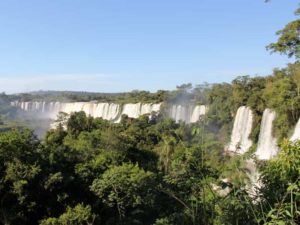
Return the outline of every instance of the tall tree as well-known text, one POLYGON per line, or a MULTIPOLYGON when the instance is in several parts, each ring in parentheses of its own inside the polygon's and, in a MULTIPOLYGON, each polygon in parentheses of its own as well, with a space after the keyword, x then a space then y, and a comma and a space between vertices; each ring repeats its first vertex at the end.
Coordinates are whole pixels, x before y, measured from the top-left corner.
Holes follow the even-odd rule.
MULTIPOLYGON (((300 57, 300 20, 298 19, 289 23, 281 30, 279 30, 276 34, 279 36, 278 41, 267 46, 267 49, 271 51, 272 52, 278 52, 278 53, 287 55, 289 57, 294 57, 298 60, 300 57)), ((300 15, 300 8, 298 8, 295 13, 296 15, 300 15)))

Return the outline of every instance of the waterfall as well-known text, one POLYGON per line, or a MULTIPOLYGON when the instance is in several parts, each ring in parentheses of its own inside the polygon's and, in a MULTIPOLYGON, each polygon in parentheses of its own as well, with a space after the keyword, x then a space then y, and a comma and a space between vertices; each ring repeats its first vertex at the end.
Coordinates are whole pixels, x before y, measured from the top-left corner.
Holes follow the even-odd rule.
POLYGON ((300 118, 297 123, 293 134, 291 138, 289 139, 292 141, 300 140, 300 118))
POLYGON ((207 111, 207 107, 204 105, 199 105, 195 107, 192 114, 190 119, 190 123, 194 123, 198 121, 200 121, 198 120, 202 117, 201 116, 205 115, 207 111))
POLYGON ((265 160, 271 159, 272 157, 276 155, 279 149, 278 148, 277 143, 277 139, 273 137, 272 133, 273 121, 275 120, 276 114, 275 112, 270 110, 271 109, 265 109, 264 111, 262 120, 261 125, 259 137, 258 146, 255 154, 257 155, 258 159, 265 160))
POLYGON ((251 134, 253 119, 253 114, 250 108, 245 106, 241 106, 238 110, 235 117, 233 129, 232 131, 230 144, 228 145, 227 150, 235 152, 242 154, 248 151, 251 146, 252 146, 252 142, 249 138, 250 132, 251 134))
POLYGON ((199 121, 200 117, 206 114, 207 108, 205 105, 191 106, 175 105, 171 105, 168 110, 168 116, 173 119, 177 122, 182 121, 186 123, 194 123, 198 121, 199 121))
POLYGON ((34 115, 45 118, 56 119, 58 113, 61 112, 69 113, 83 111, 88 115, 95 117, 100 117, 107 120, 113 121, 120 122, 122 114, 125 114, 132 118, 137 118, 142 115, 146 114, 150 114, 153 112, 159 112, 161 104, 138 103, 134 104, 126 104, 122 107, 121 105, 113 103, 107 103, 85 102, 62 103, 60 102, 12 102, 11 105, 14 106, 19 107, 25 111, 34 113, 38 113, 34 115))
MULTIPOLYGON (((84 111, 88 115, 95 117, 100 117, 104 119, 116 122, 120 122, 121 118, 121 115, 127 115, 131 118, 137 118, 145 114, 151 114, 151 112, 160 112, 162 103, 155 104, 147 103, 130 103, 122 105, 113 103, 82 102, 47 102, 43 101, 25 102, 20 102, 16 101, 11 103, 12 106, 18 107, 28 112, 36 113, 35 116, 45 118, 56 119, 59 112, 64 112, 69 114, 75 112, 84 111)), ((168 115, 176 121, 176 122, 183 121, 187 123, 194 123, 198 121, 207 111, 207 106, 203 105, 191 106, 175 105, 171 105, 168 110, 168 115)))
MULTIPOLYGON (((123 108, 121 113, 122 115, 126 115, 131 118, 137 118, 141 116, 141 115, 150 114, 153 112, 159 112, 160 110, 161 104, 152 104, 148 103, 144 104, 139 103, 133 104, 130 103, 128 104, 123 105, 123 108)), ((120 122, 121 118, 120 116, 115 122, 120 122)))
POLYGON ((135 104, 126 104, 123 106, 122 115, 126 115, 131 118, 138 118, 140 116, 141 108, 141 104, 139 103, 135 104))
POLYGON ((249 179, 246 183, 246 189, 247 193, 251 196, 257 196, 259 190, 263 185, 260 179, 261 174, 259 172, 257 168, 257 166, 253 159, 248 159, 245 163, 245 167, 246 175, 247 175, 249 179))
POLYGON ((94 106, 94 111, 92 116, 95 117, 100 117, 107 120, 116 120, 118 117, 120 113, 120 105, 112 103, 99 103, 95 105, 94 106))

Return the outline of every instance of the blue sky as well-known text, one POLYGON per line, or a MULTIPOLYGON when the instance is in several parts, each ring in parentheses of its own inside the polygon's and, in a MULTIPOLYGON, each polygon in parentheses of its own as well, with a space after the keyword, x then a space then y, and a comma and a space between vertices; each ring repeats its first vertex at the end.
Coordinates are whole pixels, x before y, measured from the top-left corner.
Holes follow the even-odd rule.
POLYGON ((290 61, 286 57, 266 52, 265 46, 276 39, 275 32, 292 20, 296 18, 293 13, 297 6, 298 0, 273 0, 269 3, 259 0, 1 0, 0 5, 0 90, 9 93, 39 90, 68 90, 109 92, 130 91, 135 89, 155 91, 159 89, 174 89, 177 85, 190 82, 194 84, 218 82, 229 82, 239 75, 265 75, 270 73, 274 67, 283 67, 290 61))

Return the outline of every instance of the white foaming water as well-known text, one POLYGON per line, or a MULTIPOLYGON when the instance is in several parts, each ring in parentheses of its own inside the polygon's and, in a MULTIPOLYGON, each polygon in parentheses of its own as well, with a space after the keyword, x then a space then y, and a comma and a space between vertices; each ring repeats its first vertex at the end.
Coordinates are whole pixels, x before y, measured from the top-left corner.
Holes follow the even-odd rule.
POLYGON ((182 112, 182 106, 180 105, 172 105, 169 111, 169 116, 177 122, 179 122, 181 120, 186 122, 186 114, 182 112))
POLYGON ((123 106, 122 115, 126 115, 131 118, 135 118, 139 117, 139 116, 141 113, 141 104, 139 103, 135 104, 126 104, 123 106))
POLYGON ((46 104, 46 102, 43 102, 42 105, 42 112, 45 112, 46 104))
POLYGON ((99 103, 94 106, 94 111, 92 116, 95 117, 100 117, 107 120, 116 120, 118 117, 120 113, 120 105, 112 103, 99 103))
POLYGON ((207 110, 207 106, 203 105, 199 105, 195 107, 192 114, 190 119, 190 123, 194 123, 198 121, 200 120, 198 119, 202 118, 200 117, 206 114, 207 110))
POLYGON ((84 111, 88 115, 95 117, 100 117, 107 120, 119 122, 122 114, 126 114, 132 118, 137 118, 142 115, 149 114, 153 112, 157 112, 160 110, 161 104, 144 104, 140 103, 132 104, 125 104, 122 108, 119 104, 109 103, 82 102, 67 103, 53 102, 12 102, 11 105, 19 107, 25 111, 31 112, 35 112, 40 113, 39 115, 45 118, 56 119, 59 112, 64 112, 69 114, 75 112, 84 111))
MULTIPOLYGON (((122 113, 120 114, 125 115, 126 115, 131 118, 137 118, 141 116, 141 115, 150 114, 153 112, 159 112, 160 110, 161 104, 151 104, 147 103, 145 104, 137 103, 135 104, 127 104, 123 105, 122 113)), ((121 118, 120 116, 116 122, 120 122, 121 118)))
POLYGON ((227 150, 242 154, 248 151, 251 146, 252 146, 252 142, 249 138, 250 133, 251 133, 253 121, 253 114, 250 108, 245 106, 240 106, 236 114, 233 128, 231 138, 230 144, 228 145, 227 150))
POLYGON ((253 159, 248 159, 245 163, 246 173, 249 179, 247 183, 246 188, 247 191, 250 196, 256 198, 255 200, 257 200, 257 197, 259 193, 259 190, 262 186, 263 185, 260 179, 260 174, 257 168, 256 164, 253 159))
POLYGON ((276 117, 276 113, 273 111, 269 109, 265 109, 264 111, 262 120, 261 125, 259 137, 258 146, 255 154, 258 158, 259 159, 264 160, 268 160, 275 156, 278 153, 279 149, 277 145, 277 139, 273 137, 272 133, 273 121, 274 121, 276 117))
MULTIPOLYGON (((137 118, 142 115, 146 114, 150 114, 153 112, 159 112, 161 108, 161 103, 157 104, 144 103, 127 104, 121 105, 113 103, 80 102, 67 103, 55 102, 12 102, 11 105, 19 107, 24 110, 30 112, 37 112, 39 117, 45 118, 56 119, 59 112, 64 112, 69 114, 75 112, 84 111, 88 115, 95 117, 100 117, 104 119, 116 122, 120 122, 121 118, 121 115, 127 115, 131 118, 137 118)), ((207 111, 207 106, 204 105, 192 106, 172 105, 169 109, 169 116, 175 120, 176 122, 183 121, 187 123, 194 123, 198 121, 207 111)))
POLYGON ((172 105, 171 106, 168 111, 168 115, 177 122, 182 121, 186 123, 194 123, 198 121, 199 121, 200 117, 206 114, 207 108, 208 107, 204 105, 192 106, 172 105))
POLYGON ((289 139, 292 141, 300 140, 300 118, 297 123, 293 134, 291 138, 289 139))

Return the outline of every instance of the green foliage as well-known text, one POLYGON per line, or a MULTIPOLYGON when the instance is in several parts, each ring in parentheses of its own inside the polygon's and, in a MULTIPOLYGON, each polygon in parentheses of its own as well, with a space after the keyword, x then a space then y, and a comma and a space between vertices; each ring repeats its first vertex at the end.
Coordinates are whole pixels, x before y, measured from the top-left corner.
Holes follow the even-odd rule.
MULTIPOLYGON (((55 129, 49 131, 42 142, 37 139, 30 130, 14 130, 0 133, 0 169, 1 174, 0 185, 0 221, 4 224, 30 224, 34 223, 47 224, 171 224, 189 225, 216 224, 253 224, 289 221, 296 223, 298 219, 299 165, 299 143, 283 145, 278 159, 262 165, 263 177, 262 176, 263 187, 259 193, 259 205, 253 200, 253 196, 247 193, 248 169, 246 165, 249 155, 230 157, 223 154, 224 142, 220 142, 219 134, 210 127, 213 122, 210 117, 189 126, 183 123, 177 124, 172 120, 158 117, 150 121, 146 115, 136 119, 123 118, 120 124, 110 123, 98 118, 91 118, 81 112, 72 114, 67 121, 65 130, 61 124, 55 129)), ((221 97, 228 102, 247 101, 239 95, 239 85, 251 85, 251 78, 241 78, 243 82, 235 81, 234 89, 226 85, 221 88, 229 89, 236 93, 234 98, 221 97)), ((273 82, 279 82, 278 79, 269 79, 273 82)), ((280 76, 286 79, 286 74, 280 76)))
POLYGON ((92 212, 90 206, 84 206, 83 204, 79 204, 74 207, 75 208, 68 207, 66 211, 66 212, 59 216, 59 218, 49 218, 41 221, 39 225, 90 225, 94 224, 95 216, 92 212))
POLYGON ((262 193, 265 200, 266 198, 266 207, 268 210, 267 215, 266 224, 299 224, 300 218, 300 148, 300 141, 292 143, 284 141, 281 146, 281 151, 277 157, 270 161, 264 166, 262 168, 263 174, 262 178, 265 185, 262 189, 262 193))
POLYGON ((242 76, 237 78, 230 84, 218 84, 213 86, 208 92, 210 99, 208 116, 209 126, 212 130, 219 131, 219 139, 224 142, 228 142, 231 129, 235 113, 240 106, 249 106, 252 110, 254 114, 253 131, 252 129, 251 139, 255 142, 257 142, 260 126, 259 128, 264 109, 269 108, 273 109, 277 115, 274 125, 274 135, 281 141, 282 139, 290 136, 292 129, 299 119, 300 113, 300 97, 299 86, 300 76, 299 70, 300 66, 299 61, 293 64, 289 64, 287 68, 274 70, 273 75, 265 77, 257 77, 251 78, 248 76, 242 76))
POLYGON ((107 102, 112 102, 121 104, 142 102, 145 103, 157 103, 165 101, 168 93, 167 91, 159 90, 155 93, 153 93, 146 91, 133 90, 132 92, 118 93, 103 93, 83 92, 61 91, 41 91, 21 94, 9 96, 9 100, 12 101, 44 101, 48 102, 52 101, 54 102, 58 101, 63 102, 86 102, 90 101, 107 102))
MULTIPOLYGON (((191 84, 179 85, 175 91, 160 91, 153 93, 138 91, 127 93, 112 94, 77 92, 42 92, 9 96, 4 93, 0 94, 0 224, 77 225, 81 224, 126 225, 181 225, 282 224, 300 224, 300 142, 291 143, 286 140, 282 143, 280 155, 267 162, 258 162, 261 174, 259 189, 251 189, 249 173, 251 169, 248 164, 256 145, 244 156, 231 156, 224 154, 224 145, 228 143, 236 110, 241 106, 250 106, 254 114, 253 130, 250 138, 256 143, 258 137, 260 121, 265 108, 270 108, 276 111, 277 115, 273 134, 281 140, 288 137, 300 115, 300 63, 296 62, 283 69, 275 69, 272 75, 265 77, 240 76, 230 83, 197 85, 194 89, 191 84), (114 102, 119 104, 141 102, 164 102, 164 105, 193 103, 209 105, 209 112, 202 120, 194 124, 177 123, 173 120, 154 115, 152 120, 146 115, 134 120, 123 115, 121 122, 117 124, 88 116, 83 112, 77 112, 70 115, 61 113, 57 120, 57 128, 49 130, 41 142, 31 131, 11 123, 18 113, 17 109, 10 106, 10 102, 15 100, 30 101, 89 101, 114 102)), ((278 42, 270 45, 269 49, 299 58, 299 20, 289 23, 279 34, 278 42)))
POLYGON ((211 207, 205 208, 202 200, 203 192, 202 188, 211 195, 209 188, 210 176, 217 178, 223 162, 222 156, 216 160, 222 149, 222 145, 214 139, 215 135, 203 135, 204 129, 200 123, 190 126, 183 124, 177 124, 172 120, 159 118, 151 121, 145 116, 135 120, 124 120, 119 124, 108 123, 100 119, 95 119, 88 117, 83 113, 75 113, 68 119, 66 131, 61 124, 55 129, 50 130, 42 142, 38 141, 31 131, 13 131, 0 133, 1 166, 1 200, 7 207, 0 208, 0 219, 6 223, 13 224, 28 224, 39 221, 43 224, 78 224, 82 223, 109 224, 150 224, 166 220, 158 218, 166 218, 175 225, 181 221, 186 224, 192 222, 196 225, 203 212, 207 212, 211 207), (86 205, 95 213, 89 213, 95 220, 87 219, 84 212, 88 211, 86 205), (77 204, 82 204, 82 208, 77 208, 77 204), (184 187, 183 193, 179 190, 184 187), (201 205, 201 210, 196 209, 201 205), (171 205, 175 207, 166 207, 171 205))
POLYGON ((122 218, 125 216, 126 208, 131 207, 135 207, 144 204, 150 204, 151 200, 150 197, 151 191, 151 187, 153 184, 154 178, 154 174, 150 172, 147 172, 135 165, 129 163, 119 166, 112 167, 103 173, 102 178, 95 179, 90 189, 102 200, 104 204, 110 207, 116 207, 119 213, 119 217, 122 218))
POLYGON ((300 97, 297 92, 297 85, 294 81, 293 77, 285 70, 274 70, 274 76, 269 78, 267 81, 266 87, 264 91, 264 98, 269 101, 266 101, 268 107, 274 109, 277 113, 277 118, 275 122, 275 133, 281 140, 283 137, 287 137, 287 135, 293 126, 298 120, 300 113, 300 97))
POLYGON ((77 136, 83 131, 91 131, 93 127, 93 121, 92 117, 87 117, 85 113, 86 112, 80 111, 82 112, 75 112, 70 115, 70 117, 67 122, 67 128, 71 135, 76 136, 77 136))
POLYGON ((271 52, 278 52, 282 54, 286 54, 289 57, 293 57, 293 56, 298 59, 300 56, 300 51, 299 47, 300 43, 300 20, 296 20, 289 23, 281 30, 277 32, 277 35, 279 35, 279 37, 276 43, 273 43, 267 46, 267 49, 271 50, 271 52))
POLYGON ((38 209, 36 191, 39 190, 39 177, 41 173, 41 166, 39 162, 40 156, 39 157, 40 147, 39 142, 30 130, 25 130, 21 131, 13 130, 6 132, 0 133, 0 191, 0 199, 1 203, 0 208, 1 213, 0 220, 7 224, 14 223, 25 223, 29 218, 29 214, 34 220, 36 211, 38 209))
POLYGON ((213 222, 214 225, 221 225, 242 224, 259 224, 257 218, 260 215, 255 211, 252 200, 253 201, 245 191, 241 189, 234 189, 224 198, 220 198, 215 205, 215 218, 213 222))

